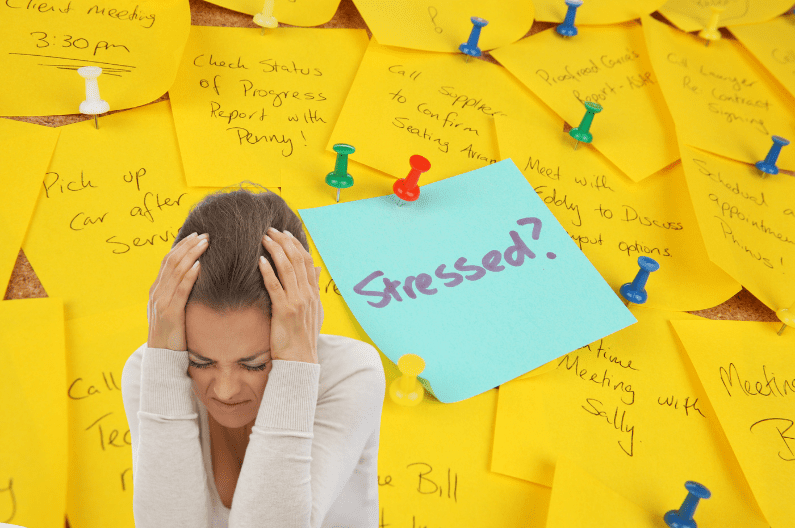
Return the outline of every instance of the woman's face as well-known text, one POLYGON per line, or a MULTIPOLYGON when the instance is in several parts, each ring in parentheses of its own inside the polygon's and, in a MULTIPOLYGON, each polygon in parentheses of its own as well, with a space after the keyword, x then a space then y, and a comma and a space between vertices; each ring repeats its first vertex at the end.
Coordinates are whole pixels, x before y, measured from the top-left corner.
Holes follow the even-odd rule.
POLYGON ((189 360, 188 375, 193 379, 193 391, 205 406, 217 423, 228 428, 241 428, 255 421, 272 365, 270 350, 270 322, 259 308, 228 312, 224 317, 202 304, 191 303, 186 306, 186 337, 189 360), (232 406, 225 403, 239 403, 232 406))

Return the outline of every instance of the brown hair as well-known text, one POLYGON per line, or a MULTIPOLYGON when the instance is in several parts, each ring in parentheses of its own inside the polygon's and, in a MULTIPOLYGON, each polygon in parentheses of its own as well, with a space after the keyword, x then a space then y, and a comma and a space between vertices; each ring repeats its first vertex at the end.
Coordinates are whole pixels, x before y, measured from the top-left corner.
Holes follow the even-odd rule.
POLYGON ((209 246, 199 258, 200 271, 186 304, 193 302, 204 305, 221 314, 233 311, 255 307, 262 309, 267 317, 271 318, 271 300, 264 283, 257 259, 263 254, 275 272, 273 259, 262 243, 262 237, 271 226, 280 231, 286 230, 293 234, 308 252, 309 248, 302 222, 279 195, 258 184, 246 180, 234 187, 240 189, 226 192, 229 187, 210 193, 192 207, 175 240, 172 248, 181 240, 193 232, 209 234, 209 246), (242 187, 244 183, 263 189, 265 192, 253 192, 242 187))

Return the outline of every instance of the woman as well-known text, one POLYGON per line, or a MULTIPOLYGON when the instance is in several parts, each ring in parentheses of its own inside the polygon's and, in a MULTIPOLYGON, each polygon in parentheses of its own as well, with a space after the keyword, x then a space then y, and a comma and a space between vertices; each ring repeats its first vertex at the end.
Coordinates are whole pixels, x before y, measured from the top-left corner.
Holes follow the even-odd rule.
POLYGON ((134 492, 133 511, 137 528, 374 527, 378 524, 377 454, 385 379, 379 354, 370 344, 345 337, 319 334, 323 311, 319 298, 319 268, 314 268, 301 222, 280 197, 270 192, 252 193, 242 188, 233 192, 209 194, 191 210, 149 293, 149 340, 130 356, 122 373, 122 394, 132 439, 134 492))

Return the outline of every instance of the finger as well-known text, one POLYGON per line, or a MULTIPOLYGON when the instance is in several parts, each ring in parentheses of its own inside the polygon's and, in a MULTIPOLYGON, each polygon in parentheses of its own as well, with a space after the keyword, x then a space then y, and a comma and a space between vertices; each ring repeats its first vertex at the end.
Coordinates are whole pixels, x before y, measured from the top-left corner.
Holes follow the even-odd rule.
POLYGON ((307 285, 310 291, 312 291, 312 282, 311 278, 315 278, 314 282, 318 282, 318 277, 315 276, 315 269, 312 256, 303 246, 295 236, 291 236, 293 244, 297 251, 302 255, 305 267, 307 285))
POLYGON ((311 276, 311 268, 307 269, 305 254, 307 253, 298 241, 289 231, 282 232, 285 237, 282 243, 282 246, 292 265, 295 273, 297 286, 299 291, 311 292, 312 290, 309 280, 311 276))
POLYGON ((285 239, 289 239, 289 236, 274 230, 269 230, 268 234, 263 237, 263 244, 271 256, 275 265, 276 271, 286 298, 292 298, 299 290, 293 263, 287 255, 283 243, 285 239))
MULTIPOLYGON (((270 296, 272 305, 271 310, 272 316, 274 311, 274 307, 278 305, 284 305, 287 301, 285 292, 270 263, 266 258, 260 257, 258 264, 263 278, 264 284, 270 296)), ((263 243, 265 243, 265 239, 263 237, 263 243)))
POLYGON ((161 265, 155 280, 152 285, 149 292, 150 298, 155 288, 163 275, 163 271, 169 258, 176 252, 186 246, 197 237, 197 233, 195 232, 180 240, 174 248, 168 252, 161 262, 161 265))
POLYGON ((169 307, 175 300, 175 295, 186 274, 192 267, 202 253, 207 249, 208 245, 207 238, 194 237, 191 241, 186 244, 169 257, 169 261, 164 268, 163 273, 163 277, 158 285, 158 289, 162 289, 160 294, 169 307))
MULTIPOLYGON (((198 259, 198 255, 196 255, 190 268, 186 271, 181 280, 177 285, 170 305, 183 311, 186 308, 187 300, 194 286, 199 274, 200 268, 200 263, 198 259)), ((204 244, 197 250, 202 253, 209 244, 204 244)))

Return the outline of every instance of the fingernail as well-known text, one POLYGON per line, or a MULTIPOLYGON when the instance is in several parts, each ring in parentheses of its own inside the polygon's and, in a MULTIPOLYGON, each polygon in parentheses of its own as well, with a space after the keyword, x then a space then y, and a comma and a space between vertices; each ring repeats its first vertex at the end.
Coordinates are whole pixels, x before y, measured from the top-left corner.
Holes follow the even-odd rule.
POLYGON ((276 228, 270 227, 269 226, 268 232, 278 233, 278 230, 274 229, 276 228))
POLYGON ((187 237, 187 238, 191 238, 196 236, 197 234, 197 232, 194 232, 187 237))
POLYGON ((282 232, 286 234, 289 236, 294 238, 293 236, 289 231, 285 230, 282 232))
POLYGON ((265 235, 265 239, 268 241, 272 241, 272 239, 267 235, 265 235))

